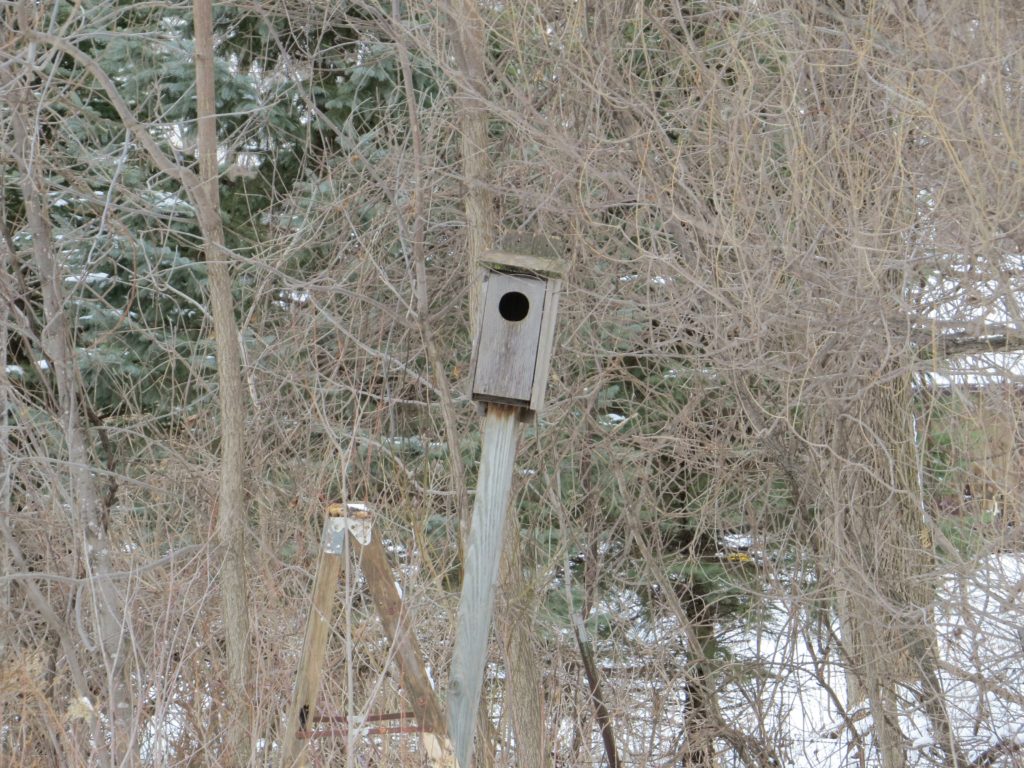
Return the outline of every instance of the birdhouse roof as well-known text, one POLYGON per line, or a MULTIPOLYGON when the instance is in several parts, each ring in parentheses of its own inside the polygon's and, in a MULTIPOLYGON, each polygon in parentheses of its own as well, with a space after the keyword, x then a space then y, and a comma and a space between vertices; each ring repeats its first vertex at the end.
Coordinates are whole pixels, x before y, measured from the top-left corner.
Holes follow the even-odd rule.
POLYGON ((497 271, 519 273, 529 273, 557 279, 564 276, 566 269, 565 261, 554 257, 494 250, 489 250, 482 255, 480 262, 483 266, 497 271))

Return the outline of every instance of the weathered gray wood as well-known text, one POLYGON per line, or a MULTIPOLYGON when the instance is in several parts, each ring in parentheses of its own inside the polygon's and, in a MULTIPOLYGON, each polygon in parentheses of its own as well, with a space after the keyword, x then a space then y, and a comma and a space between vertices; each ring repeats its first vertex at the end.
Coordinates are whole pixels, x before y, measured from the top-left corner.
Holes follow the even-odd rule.
POLYGON ((449 728, 459 767, 469 768, 472 742, 487 656, 487 640, 493 612, 494 591, 501 557, 504 520, 508 508, 515 457, 518 408, 488 404, 482 428, 482 451, 479 476, 472 521, 467 544, 455 642, 449 681, 449 728))
POLYGON ((546 256, 491 250, 485 252, 479 261, 482 265, 493 269, 532 273, 539 275, 558 278, 563 276, 566 270, 565 264, 560 260, 546 256))
POLYGON ((564 269, 564 265, 560 260, 566 249, 563 241, 559 238, 544 234, 524 232, 510 232, 501 236, 493 248, 489 248, 481 257, 481 261, 493 259, 497 253, 499 261, 502 257, 510 255, 515 259, 525 254, 528 258, 539 259, 547 259, 551 266, 546 270, 540 270, 556 277, 562 277, 563 273, 558 268, 564 269))
POLYGON ((534 387, 534 377, 545 309, 546 281, 537 278, 492 272, 488 278, 478 338, 473 389, 473 398, 479 400, 529 406, 534 387))
POLYGON ((549 374, 550 363, 554 342, 555 322, 557 315, 559 296, 561 289, 561 279, 549 279, 546 285, 545 290, 544 313, 536 357, 537 359, 531 396, 531 410, 538 414, 543 407, 549 374))

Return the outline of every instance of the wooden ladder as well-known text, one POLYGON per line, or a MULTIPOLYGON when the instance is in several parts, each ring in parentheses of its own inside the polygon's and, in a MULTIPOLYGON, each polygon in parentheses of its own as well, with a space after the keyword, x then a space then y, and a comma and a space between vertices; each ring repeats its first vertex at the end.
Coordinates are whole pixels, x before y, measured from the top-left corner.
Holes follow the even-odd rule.
POLYGON ((339 578, 347 547, 361 569, 386 634, 392 646, 402 685, 410 701, 424 753, 435 768, 458 768, 448 736, 445 716, 426 671, 422 652, 410 625, 409 616, 402 611, 402 603, 386 553, 373 526, 373 513, 369 505, 357 503, 332 503, 327 506, 309 616, 307 621, 296 683, 285 721, 281 768, 308 768, 310 764, 308 745, 317 719, 316 709, 339 578))

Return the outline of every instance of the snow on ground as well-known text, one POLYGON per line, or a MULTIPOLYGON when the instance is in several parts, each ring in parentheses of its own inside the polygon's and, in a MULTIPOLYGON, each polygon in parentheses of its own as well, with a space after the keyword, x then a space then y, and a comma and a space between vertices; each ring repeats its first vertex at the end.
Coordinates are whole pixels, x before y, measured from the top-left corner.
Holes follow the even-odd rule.
MULTIPOLYGON (((721 628, 728 655, 726 682, 718 699, 724 719, 739 738, 771 747, 771 755, 736 756, 735 744, 720 743, 720 768, 743 768, 752 765, 804 768, 870 768, 878 765, 871 714, 865 703, 851 702, 834 639, 836 627, 823 624, 830 619, 812 614, 806 596, 813 583, 792 583, 792 594, 779 593, 763 597, 770 611, 758 621, 721 628)), ((994 554, 946 578, 939 591, 935 618, 939 639, 941 685, 946 695, 952 727, 969 763, 990 768, 1024 765, 1024 554, 994 554)), ((678 766, 686 701, 681 674, 685 659, 681 652, 655 676, 644 670, 622 691, 622 676, 608 678, 611 696, 624 693, 631 705, 614 712, 621 754, 626 764, 654 768, 678 766)), ((944 754, 912 690, 906 689, 900 716, 910 768, 945 765, 944 754)), ((627 590, 597 607, 633 625, 625 644, 636 649, 680 635, 679 625, 668 615, 653 623, 634 621, 642 609, 637 596, 627 590)), ((149 724, 141 747, 145 764, 164 765, 167 748, 185 726, 184 712, 172 697, 149 724)), ((555 746, 557 765, 601 763, 600 735, 594 730, 587 760, 569 763, 578 711, 566 712, 555 746)), ((623 657, 643 667, 642 655, 623 657)), ((495 714, 498 718, 501 704, 495 699, 495 714)), ((491 672, 500 679, 499 664, 491 672)))
MULTIPOLYGON (((940 680, 947 697, 951 725, 970 762, 993 758, 986 765, 1019 765, 1013 757, 1024 743, 1024 556, 1000 553, 982 560, 969 574, 948 577, 940 590, 936 620, 940 650, 940 680)), ((766 678, 727 687, 722 695, 722 712, 728 711, 732 724, 769 743, 786 745, 780 763, 797 768, 841 768, 878 765, 867 704, 849 701, 846 679, 837 662, 837 650, 819 636, 811 637, 798 629, 812 623, 806 615, 792 616, 780 603, 774 615, 756 635, 737 636, 731 647, 736 659, 756 660, 767 672, 766 678)), ((943 756, 933 732, 911 689, 906 689, 900 714, 910 767, 943 765, 943 756)))

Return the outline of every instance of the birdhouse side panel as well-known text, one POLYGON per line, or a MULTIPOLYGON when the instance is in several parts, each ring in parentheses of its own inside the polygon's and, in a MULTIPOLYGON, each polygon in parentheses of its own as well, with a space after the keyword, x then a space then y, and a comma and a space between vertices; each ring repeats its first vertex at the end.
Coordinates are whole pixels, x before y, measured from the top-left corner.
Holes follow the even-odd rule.
POLYGON ((547 282, 545 293, 544 314, 540 334, 533 388, 531 396, 531 409, 538 412, 543 408, 547 384, 549 377, 552 352, 554 344, 555 329, 561 283, 560 279, 552 279, 547 282))
POLYGON ((533 390, 538 348, 540 343, 545 299, 545 281, 525 276, 494 273, 488 276, 483 309, 479 330, 473 393, 474 400, 530 405, 533 390))

